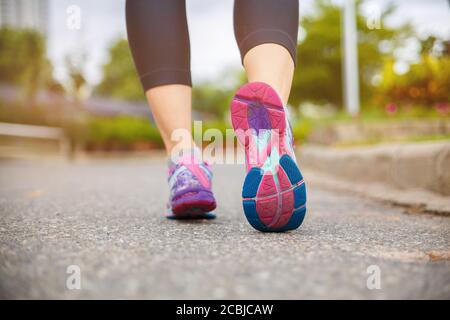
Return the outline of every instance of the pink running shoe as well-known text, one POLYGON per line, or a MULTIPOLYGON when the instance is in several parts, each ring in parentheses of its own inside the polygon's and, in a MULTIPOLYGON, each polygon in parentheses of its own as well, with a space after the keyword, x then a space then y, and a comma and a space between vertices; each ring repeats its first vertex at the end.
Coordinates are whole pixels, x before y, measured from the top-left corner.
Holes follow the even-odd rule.
POLYGON ((208 164, 199 160, 196 156, 189 154, 178 160, 176 164, 172 165, 169 169, 169 176, 168 180, 170 189, 170 197, 168 205, 168 210, 167 217, 174 219, 208 219, 215 218, 215 214, 212 212, 216 207, 216 202, 212 192, 212 173, 208 164))
POLYGON ((267 84, 260 82, 253 82, 242 86, 236 93, 231 104, 231 111, 232 123, 239 142, 245 149, 247 174, 243 184, 242 196, 244 212, 248 221, 255 229, 265 232, 279 232, 291 230, 298 228, 304 220, 306 209, 306 192, 304 180, 297 165, 293 145, 292 131, 284 108, 280 98, 273 88, 267 84))

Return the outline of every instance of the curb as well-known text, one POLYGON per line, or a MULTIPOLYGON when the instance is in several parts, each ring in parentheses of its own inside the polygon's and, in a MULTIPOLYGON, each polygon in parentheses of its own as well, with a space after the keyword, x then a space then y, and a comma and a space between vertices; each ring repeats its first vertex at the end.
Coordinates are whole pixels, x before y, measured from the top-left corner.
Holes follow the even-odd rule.
POLYGON ((450 142, 436 142, 434 143, 399 144, 391 144, 353 148, 336 148, 313 146, 304 146, 299 150, 298 154, 302 167, 311 172, 311 177, 318 185, 350 191, 404 206, 411 206, 420 211, 437 213, 450 214, 450 142))
POLYGON ((334 176, 310 169, 307 166, 303 172, 307 186, 319 187, 327 190, 340 191, 372 199, 394 205, 400 206, 406 208, 408 213, 428 213, 437 215, 450 217, 450 201, 447 197, 441 196, 431 192, 417 189, 401 190, 379 183, 360 183, 337 178, 334 176))

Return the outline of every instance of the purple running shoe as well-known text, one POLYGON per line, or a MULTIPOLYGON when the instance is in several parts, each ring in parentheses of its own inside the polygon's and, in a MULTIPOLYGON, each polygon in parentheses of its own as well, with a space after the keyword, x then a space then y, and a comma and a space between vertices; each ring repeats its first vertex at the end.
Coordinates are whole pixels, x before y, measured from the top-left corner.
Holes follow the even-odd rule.
POLYGON ((212 175, 209 165, 205 162, 198 160, 198 157, 193 154, 189 154, 183 156, 174 164, 169 168, 169 175, 168 179, 170 190, 170 194, 167 217, 174 219, 208 219, 215 218, 215 214, 212 212, 216 207, 216 202, 211 189, 212 187, 211 181, 212 175))

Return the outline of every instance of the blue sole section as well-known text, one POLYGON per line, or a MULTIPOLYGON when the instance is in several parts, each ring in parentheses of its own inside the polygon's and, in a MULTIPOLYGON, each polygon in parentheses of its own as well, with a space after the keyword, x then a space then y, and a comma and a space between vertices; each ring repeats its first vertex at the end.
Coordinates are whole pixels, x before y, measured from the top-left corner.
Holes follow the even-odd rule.
POLYGON ((253 200, 244 200, 243 203, 243 208, 247 219, 251 226, 257 230, 265 232, 270 231, 260 220, 256 210, 256 202, 253 200))
MULTIPOLYGON (((257 230, 264 232, 283 232, 296 229, 301 225, 305 217, 306 211, 306 188, 304 183, 294 188, 293 192, 294 196, 294 210, 287 224, 280 228, 268 228, 260 219, 257 212, 255 200, 249 199, 243 200, 243 208, 246 217, 251 226, 257 230)), ((262 178, 261 169, 256 168, 252 168, 248 173, 244 181, 242 193, 242 198, 251 198, 255 197, 262 178)), ((289 155, 283 155, 280 159, 280 166, 282 167, 292 184, 296 184, 303 179, 302 175, 296 164, 289 155)))
POLYGON ((254 200, 244 200, 243 202, 244 212, 248 221, 252 227, 259 231, 264 232, 284 232, 296 229, 301 225, 305 217, 306 213, 306 207, 302 207, 295 210, 294 211, 290 219, 287 224, 280 228, 269 228, 262 223, 257 213, 256 208, 256 204, 254 200))
POLYGON ((280 159, 280 165, 282 166, 286 173, 292 185, 299 183, 303 178, 303 177, 299 170, 297 165, 290 156, 286 155, 283 155, 280 159))
POLYGON ((242 197, 245 198, 252 198, 256 196, 259 185, 262 179, 262 170, 258 168, 252 168, 247 174, 246 179, 245 177, 242 193, 242 197))
POLYGON ((294 208, 297 208, 305 204, 306 202, 306 187, 304 183, 294 188, 293 193, 294 191, 294 208))
POLYGON ((293 230, 299 228, 302 223, 305 217, 306 213, 306 207, 301 207, 303 208, 295 209, 293 213, 290 220, 289 221, 282 229, 285 229, 281 231, 284 231, 293 230))

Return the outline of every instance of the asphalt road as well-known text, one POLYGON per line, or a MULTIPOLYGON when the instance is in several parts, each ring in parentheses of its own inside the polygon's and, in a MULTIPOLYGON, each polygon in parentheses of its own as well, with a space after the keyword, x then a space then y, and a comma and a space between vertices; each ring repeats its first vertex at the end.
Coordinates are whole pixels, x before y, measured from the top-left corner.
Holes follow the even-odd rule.
POLYGON ((0 298, 187 298, 278 298, 298 299, 333 298, 450 298, 450 218, 432 215, 408 214, 404 210, 346 194, 323 190, 310 185, 307 219, 299 230, 283 234, 264 234, 252 229, 243 216, 239 199, 244 170, 239 166, 215 166, 214 188, 218 199, 217 219, 213 221, 183 222, 166 220, 162 215, 168 192, 165 181, 166 167, 162 160, 98 160, 71 164, 52 161, 2 161, 0 165, 0 298), (70 264, 80 266, 81 289, 69 290, 66 286, 67 268, 70 264), (368 290, 368 266, 380 271, 380 289, 368 290))

